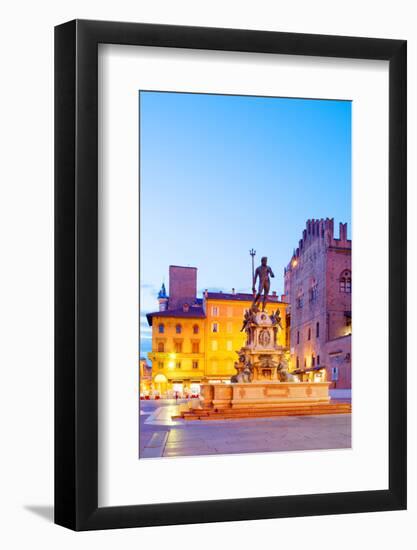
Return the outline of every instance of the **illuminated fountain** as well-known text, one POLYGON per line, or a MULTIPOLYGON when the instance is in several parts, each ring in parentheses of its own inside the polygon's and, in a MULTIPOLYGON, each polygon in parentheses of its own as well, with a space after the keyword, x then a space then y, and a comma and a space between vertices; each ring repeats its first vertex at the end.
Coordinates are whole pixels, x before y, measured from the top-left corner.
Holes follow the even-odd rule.
POLYGON ((329 403, 329 382, 299 382, 288 371, 289 349, 277 343, 278 331, 282 330, 279 309, 275 312, 260 311, 255 303, 245 314, 243 324, 243 329, 246 333, 246 343, 238 352, 238 360, 235 364, 236 374, 231 379, 231 384, 202 384, 202 407, 208 409, 213 408, 217 410, 230 409, 260 409, 297 406, 308 404, 318 404, 329 403))
POLYGON ((242 330, 246 333, 245 345, 237 351, 238 359, 235 364, 236 374, 231 377, 230 383, 201 383, 201 399, 195 409, 181 412, 181 417, 187 420, 198 420, 222 418, 226 419, 268 416, 350 413, 350 404, 343 403, 330 403, 329 382, 301 382, 288 372, 290 349, 277 343, 284 340, 277 337, 282 328, 279 310, 267 312, 266 308, 270 284, 270 277, 275 277, 267 262, 267 258, 263 257, 261 265, 253 273, 253 285, 254 300, 250 308, 244 314, 242 330), (259 276, 259 285, 257 293, 254 287, 259 276))

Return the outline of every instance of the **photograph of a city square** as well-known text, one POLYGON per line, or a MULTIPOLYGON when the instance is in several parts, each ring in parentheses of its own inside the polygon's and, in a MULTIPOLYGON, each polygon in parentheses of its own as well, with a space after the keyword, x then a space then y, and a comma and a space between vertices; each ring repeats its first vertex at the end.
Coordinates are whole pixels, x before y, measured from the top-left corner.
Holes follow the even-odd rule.
POLYGON ((140 91, 140 313, 138 399, 139 407, 139 459, 225 454, 338 449, 351 448, 352 378, 351 153, 351 102, 347 101, 140 91))

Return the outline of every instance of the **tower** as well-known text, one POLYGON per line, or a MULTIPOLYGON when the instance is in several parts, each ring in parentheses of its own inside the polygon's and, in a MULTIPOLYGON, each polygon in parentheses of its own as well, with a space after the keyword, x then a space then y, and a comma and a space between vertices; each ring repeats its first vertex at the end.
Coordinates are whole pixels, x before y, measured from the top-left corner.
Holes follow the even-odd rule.
POLYGON ((160 290, 158 294, 159 310, 160 311, 166 311, 168 307, 168 297, 166 293, 165 285, 163 282, 160 290))
POLYGON ((169 310, 174 310, 180 308, 185 304, 191 305, 195 303, 197 294, 197 268, 193 267, 178 266, 170 265, 169 268, 169 310))

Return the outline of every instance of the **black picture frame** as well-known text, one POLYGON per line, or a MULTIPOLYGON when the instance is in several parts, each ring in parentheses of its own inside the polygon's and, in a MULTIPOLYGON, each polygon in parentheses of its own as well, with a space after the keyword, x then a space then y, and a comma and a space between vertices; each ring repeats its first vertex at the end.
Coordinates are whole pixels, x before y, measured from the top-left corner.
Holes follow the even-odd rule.
POLYGON ((86 530, 334 514, 406 509, 406 41, 215 28, 206 28, 98 21, 74 20, 55 27, 55 523, 76 530, 86 530), (389 395, 389 488, 385 490, 269 497, 111 507, 98 507, 98 283, 98 44, 134 45, 381 60, 389 61, 389 395))

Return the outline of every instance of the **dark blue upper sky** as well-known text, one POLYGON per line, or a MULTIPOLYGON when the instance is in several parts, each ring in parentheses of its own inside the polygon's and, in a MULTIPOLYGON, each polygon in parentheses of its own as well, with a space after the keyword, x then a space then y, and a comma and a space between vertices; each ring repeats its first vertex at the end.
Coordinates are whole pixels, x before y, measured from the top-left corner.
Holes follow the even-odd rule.
MULTIPOLYGON (((283 291, 283 270, 299 240, 307 218, 334 217, 336 226, 339 221, 348 222, 350 236, 351 206, 351 103, 347 101, 271 98, 154 92, 140 92, 141 264, 141 315, 156 308, 156 293, 163 279, 167 284, 169 264, 197 266, 198 270, 198 288, 250 291, 251 275, 249 248, 256 248, 258 264, 262 255, 267 255, 275 274, 272 290, 283 291)), ((142 335, 144 351, 149 332, 143 331, 142 335)))

